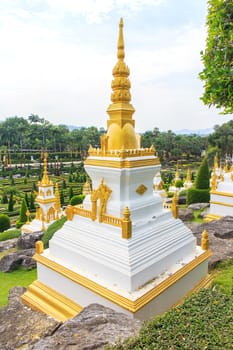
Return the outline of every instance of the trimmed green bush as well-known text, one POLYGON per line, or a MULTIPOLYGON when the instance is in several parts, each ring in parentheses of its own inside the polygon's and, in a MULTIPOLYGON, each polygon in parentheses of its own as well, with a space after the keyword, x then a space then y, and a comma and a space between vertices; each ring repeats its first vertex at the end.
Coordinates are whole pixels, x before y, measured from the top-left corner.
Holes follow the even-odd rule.
POLYGON ((183 180, 177 180, 175 183, 175 187, 178 188, 184 187, 183 186, 183 180))
POLYGON ((64 224, 66 221, 66 217, 62 217, 62 218, 51 224, 45 232, 42 239, 45 248, 48 248, 49 242, 49 240, 53 237, 54 233, 60 229, 64 224))
POLYGON ((10 228, 10 219, 8 215, 4 214, 0 214, 0 232, 2 232, 10 228))
POLYGON ((74 206, 75 205, 82 204, 85 197, 85 195, 81 194, 77 195, 76 195, 71 198, 70 203, 70 204, 74 206))
POLYGON ((202 162, 198 170, 197 175, 195 181, 195 185, 196 189, 209 189, 209 182, 210 174, 208 164, 206 158, 202 161, 202 162))
POLYGON ((22 225, 26 223, 27 219, 26 213, 27 209, 27 206, 25 198, 23 198, 21 205, 20 212, 20 216, 19 218, 16 222, 16 228, 20 228, 22 225))
POLYGON ((1 200, 1 204, 7 204, 8 202, 8 198, 6 193, 3 193, 1 200))
POLYGON ((0 241, 3 241, 15 238, 18 238, 21 234, 21 230, 17 229, 13 229, 11 230, 5 231, 1 233, 0 234, 0 241))
POLYGON ((186 201, 188 205, 194 203, 209 203, 210 199, 210 196, 209 189, 197 189, 193 187, 192 187, 187 190, 187 194, 186 201))
POLYGON ((8 211, 11 212, 14 210, 14 203, 13 194, 11 191, 9 200, 8 205, 8 211))

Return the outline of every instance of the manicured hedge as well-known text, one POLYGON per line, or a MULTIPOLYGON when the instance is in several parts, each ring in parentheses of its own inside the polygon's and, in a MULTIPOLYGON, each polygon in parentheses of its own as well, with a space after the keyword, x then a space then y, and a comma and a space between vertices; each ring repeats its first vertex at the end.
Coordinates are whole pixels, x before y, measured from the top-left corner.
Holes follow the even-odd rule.
POLYGON ((210 194, 209 189, 197 189, 192 187, 187 190, 187 194, 186 201, 188 205, 194 203, 209 203, 210 199, 210 194))
POLYGON ((62 217, 62 218, 51 224, 45 232, 42 239, 45 248, 48 248, 49 242, 49 241, 52 237, 56 231, 57 231, 62 227, 66 220, 66 217, 62 217))
POLYGON ((0 232, 2 232, 10 228, 10 219, 8 215, 4 214, 0 214, 0 232))

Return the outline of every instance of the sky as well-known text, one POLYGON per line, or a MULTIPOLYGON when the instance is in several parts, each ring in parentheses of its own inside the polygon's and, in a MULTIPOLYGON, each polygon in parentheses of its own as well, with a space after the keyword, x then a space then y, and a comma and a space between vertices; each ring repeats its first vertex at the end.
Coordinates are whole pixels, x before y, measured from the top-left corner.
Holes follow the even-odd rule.
POLYGON ((229 121, 232 117, 219 115, 219 110, 204 105, 200 98, 203 92, 203 83, 198 79, 198 74, 203 68, 200 51, 205 49, 207 0, 9 0, 0 0, 0 120, 15 116, 27 118, 31 114, 36 114, 56 125, 94 126, 106 128, 108 116, 106 111, 110 103, 112 74, 112 69, 116 62, 119 17, 124 19, 125 62, 130 69, 132 103, 136 111, 133 117, 136 122, 136 132, 143 132, 158 127, 161 131, 187 129, 191 130, 211 128, 229 121))

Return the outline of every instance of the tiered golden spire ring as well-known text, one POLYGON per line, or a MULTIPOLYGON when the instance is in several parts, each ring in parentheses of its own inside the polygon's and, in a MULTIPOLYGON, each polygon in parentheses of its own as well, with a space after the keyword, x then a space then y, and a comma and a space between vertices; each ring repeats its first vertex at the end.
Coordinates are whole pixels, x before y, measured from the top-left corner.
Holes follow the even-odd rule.
POLYGON ((121 18, 119 25, 119 33, 117 51, 117 55, 118 61, 113 69, 113 73, 114 79, 111 86, 113 91, 111 95, 111 99, 112 103, 108 108, 107 112, 110 118, 107 124, 108 128, 108 132, 107 134, 108 138, 107 145, 108 150, 113 149, 134 149, 139 148, 137 137, 135 133, 134 127, 135 123, 132 117, 134 111, 134 107, 130 104, 131 98, 130 89, 131 85, 128 77, 130 73, 129 69, 124 61, 125 54, 124 50, 123 27, 123 21, 121 18))
POLYGON ((46 152, 44 155, 44 161, 43 176, 41 182, 39 182, 39 185, 42 185, 47 186, 52 184, 52 183, 49 179, 47 169, 47 161, 48 155, 46 152))

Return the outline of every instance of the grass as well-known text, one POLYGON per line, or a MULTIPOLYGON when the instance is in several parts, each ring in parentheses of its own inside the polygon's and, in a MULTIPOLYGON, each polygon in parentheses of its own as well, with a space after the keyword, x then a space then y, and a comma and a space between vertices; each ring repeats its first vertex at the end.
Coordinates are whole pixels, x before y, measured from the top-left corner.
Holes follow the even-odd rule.
POLYGON ((27 287, 29 285, 35 280, 36 280, 36 269, 28 270, 19 269, 9 273, 0 272, 0 284, 1 288, 0 289, 0 307, 7 305, 8 301, 8 295, 9 291, 12 287, 19 286, 27 287))
POLYGON ((21 230, 19 229, 11 229, 13 230, 8 230, 0 233, 0 241, 3 241, 15 238, 18 238, 21 234, 21 230))
POLYGON ((221 262, 216 266, 214 271, 215 275, 214 281, 214 285, 218 286, 219 289, 224 293, 229 295, 233 294, 233 259, 230 259, 225 261, 221 262))
POLYGON ((192 295, 184 301, 184 303, 162 315, 155 318, 151 321, 145 323, 140 332, 139 336, 130 339, 123 343, 119 343, 115 346, 107 348, 110 350, 139 350, 144 349, 148 350, 187 349, 192 349, 196 350, 203 349, 233 349, 232 341, 233 327, 233 258, 219 263, 213 271, 214 276, 214 280, 212 288, 202 290, 192 295))
POLYGON ((182 305, 172 309, 162 316, 159 316, 144 325, 141 330, 139 336, 132 338, 125 342, 109 348, 116 350, 139 350, 144 349, 149 350, 188 349, 186 350, 213 349, 232 349, 233 319, 233 298, 216 289, 203 289, 198 293, 194 293, 190 298, 186 299, 182 305))
POLYGON ((199 217, 199 216, 203 211, 203 209, 199 209, 201 210, 194 210, 193 213, 194 217, 192 221, 193 222, 203 223, 204 221, 204 219, 199 217))

